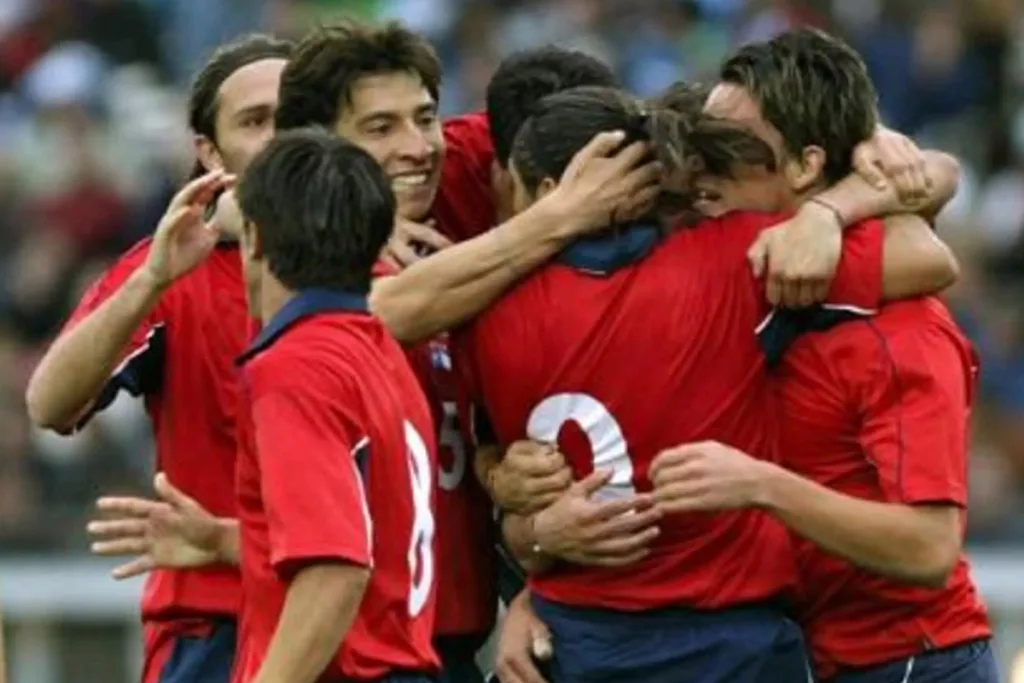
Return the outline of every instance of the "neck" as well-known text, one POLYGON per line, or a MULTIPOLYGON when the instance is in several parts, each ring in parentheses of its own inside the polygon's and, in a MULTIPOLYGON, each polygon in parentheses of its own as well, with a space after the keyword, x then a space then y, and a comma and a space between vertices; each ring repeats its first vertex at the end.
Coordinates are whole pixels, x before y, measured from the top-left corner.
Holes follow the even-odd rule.
POLYGON ((296 292, 287 288, 266 271, 263 275, 260 290, 260 308, 259 312, 261 323, 265 325, 292 299, 296 296, 296 292))
POLYGON ((829 188, 829 184, 823 181, 814 184, 804 191, 799 193, 794 193, 791 205, 788 207, 788 210, 795 211, 810 199, 820 193, 829 188))

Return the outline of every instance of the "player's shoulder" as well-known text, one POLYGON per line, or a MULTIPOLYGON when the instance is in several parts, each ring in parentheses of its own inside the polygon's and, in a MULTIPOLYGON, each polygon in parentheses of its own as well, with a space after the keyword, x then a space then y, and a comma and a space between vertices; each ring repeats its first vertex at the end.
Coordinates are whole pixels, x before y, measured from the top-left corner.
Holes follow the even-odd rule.
POLYGON ((442 125, 443 134, 450 153, 461 154, 488 155, 493 156, 493 147, 490 136, 489 121, 485 112, 475 112, 445 119, 442 125))
POLYGON ((245 373, 254 386, 274 384, 305 384, 318 386, 327 381, 334 381, 359 367, 365 360, 365 342, 360 338, 366 334, 359 327, 375 327, 372 316, 328 313, 300 318, 271 339, 256 342, 257 347, 251 348, 242 359, 245 373))

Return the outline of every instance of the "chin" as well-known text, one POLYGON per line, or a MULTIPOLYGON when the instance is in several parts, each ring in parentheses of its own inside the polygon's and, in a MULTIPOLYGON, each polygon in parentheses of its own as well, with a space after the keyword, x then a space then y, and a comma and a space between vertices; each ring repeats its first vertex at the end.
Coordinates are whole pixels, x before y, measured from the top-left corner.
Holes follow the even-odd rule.
POLYGON ((402 217, 412 221, 422 221, 428 218, 436 193, 436 187, 428 191, 427 189, 414 193, 410 193, 406 196, 397 196, 397 206, 398 214, 402 217))

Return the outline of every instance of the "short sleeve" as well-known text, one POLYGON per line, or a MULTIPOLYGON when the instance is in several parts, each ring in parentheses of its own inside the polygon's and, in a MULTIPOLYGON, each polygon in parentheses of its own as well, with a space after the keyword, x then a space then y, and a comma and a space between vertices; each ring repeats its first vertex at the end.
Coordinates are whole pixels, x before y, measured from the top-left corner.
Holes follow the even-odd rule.
POLYGON ((359 461, 364 460, 371 445, 366 439, 351 440, 341 421, 315 390, 290 383, 285 386, 265 388, 262 394, 254 387, 253 417, 263 499, 268 521, 271 563, 282 576, 289 576, 307 563, 319 561, 344 561, 363 566, 371 566, 371 525, 359 461))
POLYGON ((882 300, 882 273, 884 232, 882 220, 872 219, 857 224, 844 231, 842 253, 825 306, 839 308, 843 308, 870 313, 877 309, 882 300))
POLYGON ((446 119, 443 130, 447 147, 443 167, 441 183, 431 211, 439 230, 450 239, 457 242, 473 238, 492 228, 497 220, 497 212, 491 180, 492 167, 495 157, 493 146, 490 137, 489 122, 485 113, 479 112, 446 119))
MULTIPOLYGON (((78 426, 84 425, 92 416, 112 403, 121 390, 137 397, 158 393, 162 384, 167 339, 168 293, 159 301, 157 305, 133 333, 122 354, 121 360, 87 414, 80 418, 78 426)), ((89 287, 69 317, 60 334, 66 334, 115 295, 143 262, 148 252, 148 242, 137 246, 126 254, 89 287)))
POLYGON ((944 503, 965 506, 967 495, 967 452, 970 390, 973 372, 960 345, 954 337, 929 324, 895 334, 885 334, 875 326, 877 372, 866 370, 860 375, 859 408, 862 422, 858 439, 866 457, 877 469, 883 493, 888 500, 909 504, 944 503))

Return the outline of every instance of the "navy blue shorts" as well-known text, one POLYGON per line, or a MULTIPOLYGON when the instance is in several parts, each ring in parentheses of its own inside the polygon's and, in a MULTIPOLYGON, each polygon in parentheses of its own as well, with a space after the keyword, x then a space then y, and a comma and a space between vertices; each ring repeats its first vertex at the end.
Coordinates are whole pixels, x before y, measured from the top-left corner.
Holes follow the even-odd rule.
POLYGON ((201 636, 180 635, 175 638, 168 657, 159 672, 158 683, 229 683, 236 649, 236 627, 234 621, 215 622, 209 632, 201 636))
POLYGON ((440 683, 484 683, 483 675, 476 662, 476 653, 486 640, 486 635, 481 636, 469 635, 467 636, 439 636, 434 639, 434 647, 441 659, 442 671, 440 678, 440 683))
POLYGON ((829 679, 830 683, 999 683, 998 667, 988 639, 940 650, 928 651, 912 657, 868 668, 845 671, 829 679))
POLYGON ((534 596, 535 611, 552 632, 554 653, 551 683, 797 683, 806 683, 811 680, 805 647, 800 629, 780 611, 770 607, 753 606, 717 611, 698 611, 672 608, 636 613, 569 607, 534 596))

